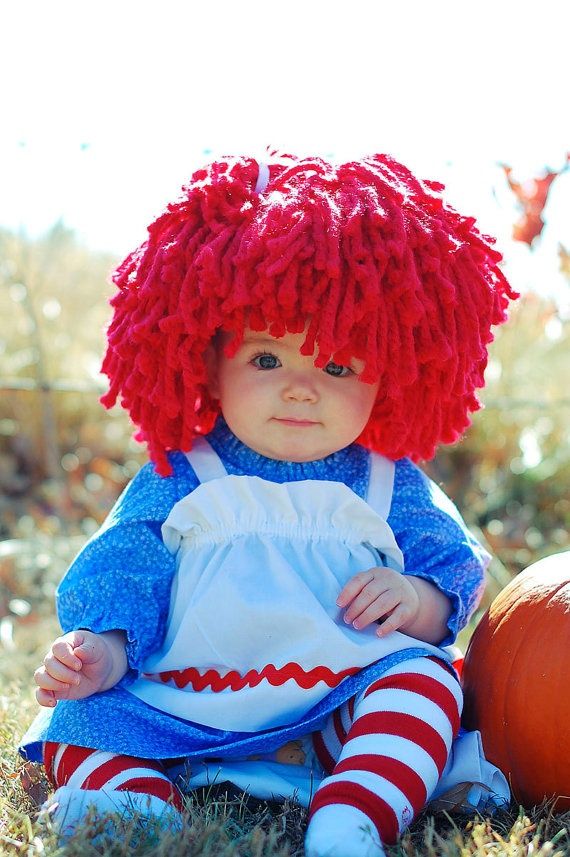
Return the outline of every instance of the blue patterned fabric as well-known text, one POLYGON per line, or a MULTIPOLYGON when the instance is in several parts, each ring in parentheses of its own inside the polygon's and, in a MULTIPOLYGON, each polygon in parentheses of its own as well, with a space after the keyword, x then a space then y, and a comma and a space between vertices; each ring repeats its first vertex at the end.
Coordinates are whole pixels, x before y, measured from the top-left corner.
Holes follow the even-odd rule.
MULTIPOLYGON (((97 632, 119 628, 127 631, 129 672, 116 688, 81 701, 59 702, 55 709, 42 710, 22 740, 20 752, 32 760, 41 760, 41 744, 45 739, 149 758, 205 756, 210 753, 229 755, 269 751, 320 726, 330 712, 391 667, 405 659, 430 653, 420 647, 391 655, 344 681, 298 723, 260 734, 224 732, 177 719, 147 705, 124 689, 137 674, 146 657, 160 645, 165 634, 175 560, 162 543, 161 526, 173 505, 197 487, 198 481, 184 454, 171 453, 172 477, 158 477, 151 464, 144 466, 119 499, 100 531, 86 544, 60 584, 57 595, 58 615, 64 632, 82 627, 97 632)), ((405 558, 406 572, 431 581, 450 598, 453 608, 448 624, 449 634, 442 644, 447 646, 466 623, 481 594, 488 555, 473 538, 449 498, 411 462, 405 459, 396 462, 393 500, 388 520, 405 558)), ((276 483, 314 479, 341 481, 362 498, 366 496, 370 464, 369 452, 356 444, 316 462, 296 463, 266 459, 239 442, 221 418, 208 438, 230 475, 255 475, 276 483)))

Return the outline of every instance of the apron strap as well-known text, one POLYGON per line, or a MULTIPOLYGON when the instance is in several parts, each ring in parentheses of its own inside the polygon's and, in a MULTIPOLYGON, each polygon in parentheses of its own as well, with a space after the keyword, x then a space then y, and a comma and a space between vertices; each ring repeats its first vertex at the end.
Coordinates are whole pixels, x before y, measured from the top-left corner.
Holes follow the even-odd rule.
POLYGON ((185 454, 199 481, 202 483, 227 476, 227 472, 221 460, 209 443, 204 437, 200 436, 193 441, 193 445, 191 450, 185 454))
POLYGON ((381 518, 387 520, 390 511, 395 474, 395 465, 393 461, 377 453, 371 453, 371 465, 368 489, 366 499, 368 503, 381 518))

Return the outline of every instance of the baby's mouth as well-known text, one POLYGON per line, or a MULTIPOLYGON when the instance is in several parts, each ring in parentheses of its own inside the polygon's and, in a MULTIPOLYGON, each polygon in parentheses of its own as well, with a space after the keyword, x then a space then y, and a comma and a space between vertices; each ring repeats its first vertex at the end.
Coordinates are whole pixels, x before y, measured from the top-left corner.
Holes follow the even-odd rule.
POLYGON ((309 427, 318 425, 317 421, 305 419, 301 419, 294 417, 277 417, 273 419, 280 423, 292 426, 293 427, 309 427))

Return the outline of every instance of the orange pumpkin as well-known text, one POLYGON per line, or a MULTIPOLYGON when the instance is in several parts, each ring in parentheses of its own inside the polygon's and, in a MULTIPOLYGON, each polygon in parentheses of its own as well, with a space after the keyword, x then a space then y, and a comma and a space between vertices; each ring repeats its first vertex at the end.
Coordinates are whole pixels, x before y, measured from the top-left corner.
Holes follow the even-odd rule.
POLYGON ((516 800, 525 806, 537 805, 546 797, 556 797, 555 811, 570 810, 570 550, 541 560, 517 575, 495 599, 475 630, 466 653, 462 676, 465 699, 463 721, 466 728, 480 730, 486 757, 501 769, 509 781, 516 800))

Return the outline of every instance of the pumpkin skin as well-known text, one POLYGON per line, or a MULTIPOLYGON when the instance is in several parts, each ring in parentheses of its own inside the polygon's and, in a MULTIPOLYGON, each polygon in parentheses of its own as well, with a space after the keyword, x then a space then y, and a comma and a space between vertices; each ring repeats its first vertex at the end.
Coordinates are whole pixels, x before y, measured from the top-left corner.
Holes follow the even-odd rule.
POLYGON ((485 756, 501 769, 509 781, 515 800, 527 807, 541 803, 544 798, 556 797, 555 812, 570 809, 570 550, 538 561, 516 576, 495 599, 475 630, 468 647, 462 674, 462 683, 465 695, 463 718, 465 729, 480 729, 485 756))

